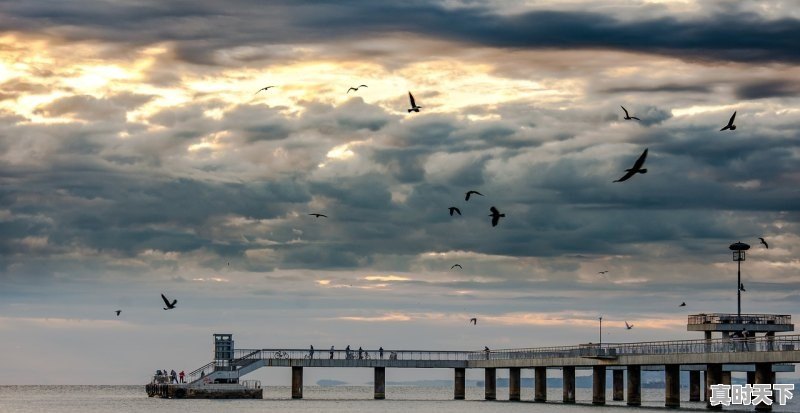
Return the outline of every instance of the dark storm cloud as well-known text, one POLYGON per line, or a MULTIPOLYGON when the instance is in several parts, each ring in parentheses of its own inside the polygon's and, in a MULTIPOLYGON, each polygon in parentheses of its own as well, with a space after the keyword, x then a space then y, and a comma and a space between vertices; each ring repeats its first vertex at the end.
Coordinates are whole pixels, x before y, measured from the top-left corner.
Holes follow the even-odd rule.
POLYGON ((175 42, 175 58, 201 64, 245 64, 249 61, 271 58, 270 48, 243 58, 221 57, 216 52, 237 47, 347 41, 360 38, 398 33, 411 33, 478 45, 520 49, 612 49, 667 55, 682 58, 747 62, 797 62, 800 58, 795 39, 800 37, 800 21, 790 18, 770 19, 738 10, 715 10, 705 16, 681 19, 670 16, 642 17, 638 19, 625 20, 598 12, 542 10, 516 14, 498 14, 482 7, 449 9, 425 2, 380 3, 363 1, 323 2, 299 5, 293 2, 271 2, 268 7, 256 2, 240 1, 222 3, 172 2, 165 4, 150 2, 128 5, 104 3, 100 8, 92 0, 69 2, 6 2, 3 8, 7 16, 0 29, 39 32, 43 29, 53 35, 73 40, 88 39, 140 45, 166 41, 175 42))
POLYGON ((737 99, 745 100, 749 100, 779 97, 795 97, 800 96, 800 82, 795 80, 781 79, 775 79, 749 83, 736 87, 734 93, 737 99))
POLYGON ((703 85, 662 84, 664 85, 651 85, 623 86, 613 87, 601 90, 602 93, 709 93, 713 90, 710 86, 703 85))

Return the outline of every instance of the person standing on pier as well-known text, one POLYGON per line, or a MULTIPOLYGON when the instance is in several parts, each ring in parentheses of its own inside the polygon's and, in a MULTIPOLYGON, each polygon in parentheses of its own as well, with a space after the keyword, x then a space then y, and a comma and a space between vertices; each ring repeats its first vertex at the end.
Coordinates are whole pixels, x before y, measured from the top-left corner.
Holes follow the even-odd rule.
POLYGON ((178 383, 178 379, 177 374, 173 368, 170 373, 171 380, 170 383, 174 383, 173 382, 177 384, 178 383))
POLYGON ((348 344, 345 350, 346 354, 346 359, 350 359, 351 357, 351 352, 350 345, 348 344))
POLYGON ((383 359, 384 355, 384 350, 381 345, 381 347, 379 349, 379 353, 380 359, 383 359))
POLYGON ((313 359, 314 353, 314 349, 313 345, 310 345, 309 356, 310 359, 313 359))
POLYGON ((180 383, 185 383, 185 373, 182 369, 179 374, 180 383))
POLYGON ((332 344, 330 351, 330 359, 332 360, 334 357, 334 347, 332 344))
POLYGON ((359 359, 363 359, 363 352, 362 347, 359 347, 358 352, 358 357, 359 359))

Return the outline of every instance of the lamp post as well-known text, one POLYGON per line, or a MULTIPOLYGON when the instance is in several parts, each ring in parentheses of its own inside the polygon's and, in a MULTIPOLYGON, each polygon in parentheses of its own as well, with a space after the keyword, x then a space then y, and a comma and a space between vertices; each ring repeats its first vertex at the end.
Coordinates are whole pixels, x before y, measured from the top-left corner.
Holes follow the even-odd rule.
POLYGON ((603 317, 601 316, 599 316, 599 347, 602 347, 602 321, 603 317))
POLYGON ((745 260, 745 251, 749 249, 750 245, 740 242, 729 245, 729 249, 733 251, 733 261, 737 261, 737 314, 740 319, 741 316, 741 262, 745 260))

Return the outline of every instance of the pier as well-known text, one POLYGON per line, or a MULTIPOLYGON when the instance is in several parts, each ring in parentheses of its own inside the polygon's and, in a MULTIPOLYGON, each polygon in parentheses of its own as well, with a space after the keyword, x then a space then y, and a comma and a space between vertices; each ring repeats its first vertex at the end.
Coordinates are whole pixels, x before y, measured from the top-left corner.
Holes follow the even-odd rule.
MULTIPOLYGON (((708 400, 711 384, 730 383, 732 371, 748 371, 748 384, 775 384, 775 372, 794 371, 793 363, 800 362, 800 335, 774 335, 779 331, 792 331, 791 317, 784 315, 745 315, 701 314, 689 316, 688 330, 706 332, 704 339, 626 343, 586 344, 569 346, 468 351, 378 350, 317 350, 312 353, 307 349, 233 349, 232 334, 215 334, 215 360, 190 373, 187 388, 196 388, 216 384, 238 384, 242 377, 260 368, 276 367, 292 368, 291 397, 298 399, 303 397, 303 368, 370 368, 374 370, 374 395, 376 399, 384 399, 386 370, 400 368, 427 368, 454 369, 454 399, 464 399, 466 369, 483 369, 485 374, 485 400, 495 400, 497 369, 509 369, 509 400, 520 400, 521 369, 534 370, 535 402, 547 402, 546 381, 549 372, 560 370, 563 378, 563 403, 575 403, 575 369, 591 369, 593 378, 593 405, 606 404, 606 370, 612 370, 613 400, 626 401, 629 406, 641 405, 641 370, 663 370, 666 387, 664 405, 668 407, 680 407, 681 371, 689 371, 689 401, 708 400), (723 337, 713 338, 713 332, 721 332, 723 337)), ((769 411, 771 406, 757 405, 756 411, 769 411)))

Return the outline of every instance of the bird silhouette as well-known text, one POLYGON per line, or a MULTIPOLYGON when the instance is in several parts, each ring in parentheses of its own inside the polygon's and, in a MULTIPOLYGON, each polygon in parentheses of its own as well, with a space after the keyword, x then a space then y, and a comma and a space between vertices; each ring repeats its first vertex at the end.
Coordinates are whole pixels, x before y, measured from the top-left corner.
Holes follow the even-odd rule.
POLYGON ((456 213, 459 215, 462 215, 460 209, 456 207, 448 207, 450 216, 453 216, 455 212, 456 213))
POLYGON ((118 316, 121 314, 122 310, 116 310, 115 312, 117 317, 118 316))
POLYGON ((625 115, 624 119, 627 120, 641 120, 637 117, 633 117, 629 116, 628 112, 622 105, 621 107, 625 113, 625 115))
POLYGON ((742 282, 741 284, 740 282, 739 291, 746 292, 746 290, 742 282))
POLYGON ((409 109, 408 110, 409 113, 413 111, 414 112, 419 112, 419 108, 420 110, 422 107, 416 105, 415 100, 411 92, 408 92, 409 96, 411 108, 409 109))
POLYGON ((683 302, 678 306, 680 307, 684 307, 687 305, 685 304, 687 303, 683 302))
POLYGON ((353 91, 357 91, 361 88, 363 87, 367 87, 367 85, 363 85, 363 84, 357 87, 350 87, 347 92, 348 94, 351 90, 353 91))
POLYGON ((505 214, 501 214, 496 208, 497 207, 493 206, 489 209, 492 213, 493 214, 488 215, 492 217, 492 226, 494 227, 498 224, 499 218, 504 217, 505 217, 505 214))
POLYGON ((627 180, 633 176, 638 173, 643 173, 641 174, 647 173, 647 169, 642 167, 644 163, 648 153, 648 149, 645 149, 644 151, 636 161, 633 167, 625 170, 626 174, 622 177, 612 182, 623 182, 627 180))
POLYGON ((625 325, 627 330, 633 329, 634 325, 626 323, 628 322, 626 321, 625 320, 625 325))
POLYGON ((477 323, 477 318, 472 318, 468 321, 474 325, 478 324, 477 323))
POLYGON ((276 87, 274 86, 267 86, 265 87, 260 89, 254 94, 258 94, 261 91, 267 91, 271 88, 276 87))
POLYGON ((315 218, 323 217, 327 218, 327 216, 323 214, 317 213, 311 213, 307 215, 313 216, 317 217, 315 218))
POLYGON ((471 195, 473 194, 481 196, 485 196, 484 195, 477 191, 471 190, 465 193, 465 201, 469 201, 471 195))
POLYGON ((605 274, 609 272, 608 270, 603 270, 605 271, 599 271, 598 274, 605 274))
POLYGON ((461 269, 463 269, 463 267, 459 264, 455 264, 451 266, 451 270, 452 269, 456 267, 457 267, 461 269))
POLYGON ((769 245, 768 244, 764 239, 763 237, 759 237, 760 243, 765 246, 765 248, 769 249, 769 245))
POLYGON ((177 299, 176 299, 171 302, 166 297, 162 292, 161 296, 164 302, 167 307, 162 308, 165 310, 175 309, 177 307, 175 307, 177 303, 177 299))
POLYGON ((736 129, 736 125, 733 124, 736 114, 736 110, 729 120, 728 124, 719 131, 731 130, 735 130, 736 129))

